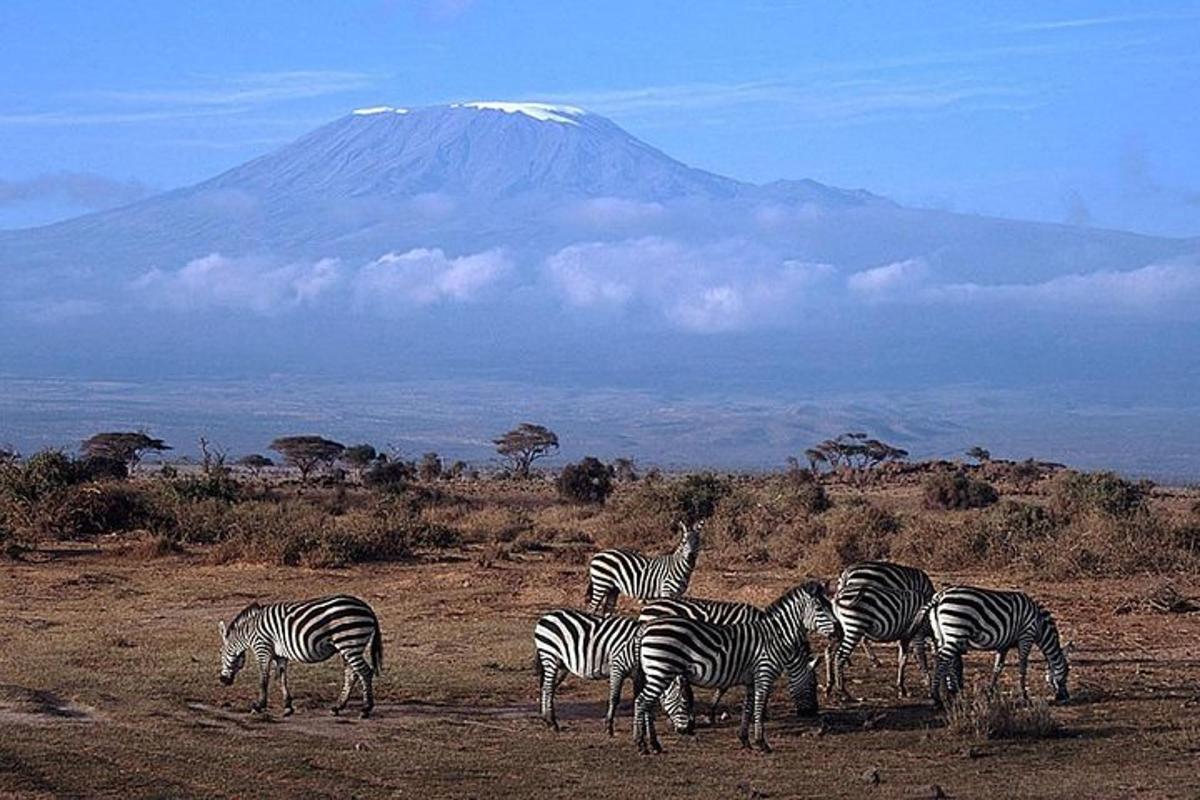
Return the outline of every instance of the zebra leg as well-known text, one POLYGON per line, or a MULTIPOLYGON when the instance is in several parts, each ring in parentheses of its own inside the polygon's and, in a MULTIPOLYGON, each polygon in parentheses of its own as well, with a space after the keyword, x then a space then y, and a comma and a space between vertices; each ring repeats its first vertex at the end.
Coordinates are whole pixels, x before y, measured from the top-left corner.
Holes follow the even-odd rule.
POLYGON ((541 715, 546 725, 552 728, 557 732, 559 728, 556 718, 555 707, 555 693, 560 681, 560 664, 552 657, 542 660, 541 665, 541 715))
POLYGON ((827 698, 832 696, 834 683, 833 664, 833 655, 836 645, 841 642, 831 637, 827 640, 827 644, 824 651, 825 669, 825 693, 827 698))
POLYGON ((718 688, 712 702, 709 712, 709 726, 715 726, 720 703, 726 691, 726 688, 718 688))
MULTIPOLYGON (((623 666, 614 665, 610 668, 609 685, 609 700, 606 715, 606 727, 607 733, 610 737, 614 736, 615 717, 619 706, 623 685, 628 674, 628 670, 623 666)), ((635 685, 635 698, 637 689, 635 685)))
POLYGON ((287 659, 283 658, 276 659, 277 674, 281 689, 284 707, 283 716, 290 716, 294 713, 293 700, 287 681, 287 659))
POLYGON ((344 684, 336 704, 332 709, 332 713, 336 716, 347 704, 351 693, 358 678, 357 673, 349 664, 344 664, 344 684))
POLYGON ((856 637, 852 635, 844 633, 835 654, 833 667, 834 673, 835 692, 839 700, 844 702, 854 700, 845 688, 845 667, 849 662, 851 654, 861 640, 865 646, 866 642, 861 636, 856 637))
POLYGON ((863 644, 865 651, 872 666, 877 668, 881 666, 881 662, 871 649, 869 641, 865 640, 864 639, 863 644))
POLYGON ((987 692, 989 698, 993 697, 995 693, 999 677, 1004 666, 1008 649, 1004 648, 996 652, 992 673, 987 692))
POLYGON ((750 735, 750 725, 753 712, 754 694, 754 684, 747 684, 745 687, 745 692, 739 729, 739 740, 743 748, 748 749, 750 746, 749 733, 750 735))
POLYGON ((262 713, 266 711, 268 704, 268 692, 270 676, 270 666, 269 662, 261 658, 258 659, 259 677, 259 695, 258 699, 251 707, 251 712, 256 713, 262 713))
POLYGON ((1026 703, 1029 700, 1026 680, 1028 663, 1033 643, 1032 639, 1024 638, 1018 641, 1018 651, 1019 685, 1022 698, 1026 703))
POLYGON ((901 639, 898 644, 897 696, 903 698, 908 697, 908 692, 906 688, 904 679, 908 653, 908 641, 901 639))
POLYGON ((754 744, 763 752, 771 752, 771 749, 765 738, 765 726, 766 708, 772 681, 760 680, 756 682, 754 693, 754 706, 753 710, 754 728, 754 744))
POLYGON ((355 670, 362 687, 362 707, 360 711, 360 718, 365 719, 369 718, 374 708, 373 675, 372 668, 360 657, 356 659, 355 670))

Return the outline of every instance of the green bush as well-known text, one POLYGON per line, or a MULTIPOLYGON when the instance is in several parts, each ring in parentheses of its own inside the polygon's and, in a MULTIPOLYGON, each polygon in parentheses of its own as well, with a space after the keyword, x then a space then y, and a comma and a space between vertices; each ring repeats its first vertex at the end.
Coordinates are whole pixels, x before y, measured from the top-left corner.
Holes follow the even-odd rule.
POLYGON ((1000 498, 994 487, 983 481, 973 478, 959 470, 954 472, 936 472, 927 476, 922 483, 923 500, 926 508, 943 510, 981 508, 994 504, 1000 498))
POLYGON ((692 524, 707 519, 713 515, 719 501, 730 492, 729 484, 711 472, 706 472, 687 476, 675 486, 675 504, 683 523, 692 524))
POLYGON ((561 497, 571 502, 603 504, 612 492, 614 472, 612 468, 593 457, 584 457, 578 464, 568 464, 562 469, 556 486, 561 497))
POLYGON ((1144 512, 1146 508, 1147 485, 1126 480, 1111 472, 1097 472, 1087 473, 1067 471, 1057 474, 1051 483, 1049 493, 1050 508, 1057 517, 1067 520, 1092 512, 1112 517, 1128 517, 1144 512))

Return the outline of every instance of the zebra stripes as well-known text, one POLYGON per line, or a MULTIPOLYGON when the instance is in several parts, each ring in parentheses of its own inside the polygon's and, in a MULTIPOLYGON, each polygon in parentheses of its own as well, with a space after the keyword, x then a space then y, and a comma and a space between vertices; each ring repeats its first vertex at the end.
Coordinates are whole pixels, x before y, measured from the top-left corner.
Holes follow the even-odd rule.
POLYGON ((896 685, 898 696, 907 697, 908 693, 904 682, 908 645, 915 639, 922 672, 928 674, 929 669, 925 649, 921 611, 928 597, 913 591, 894 589, 867 584, 857 584, 840 590, 833 600, 833 611, 841 627, 841 634, 836 646, 836 653, 831 659, 830 646, 826 650, 827 676, 827 692, 832 692, 844 699, 849 697, 845 688, 844 673, 851 654, 860 642, 898 642, 898 663, 896 685))
MULTIPOLYGON (((543 614, 534 628, 535 668, 539 676, 540 710, 543 720, 555 730, 559 730, 554 703, 556 689, 568 673, 589 680, 610 678, 610 692, 606 723, 609 735, 613 734, 614 721, 625 676, 636 669, 635 634, 639 626, 638 619, 616 615, 603 617, 570 609, 559 609, 543 614)), ((668 691, 663 703, 678 731, 690 728, 690 714, 677 687, 668 691)), ((640 681, 635 674, 635 693, 640 687, 640 681)))
POLYGON ((321 662, 339 653, 344 661, 344 685, 337 704, 332 708, 334 715, 345 707, 355 683, 361 683, 363 700, 361 716, 367 719, 374 705, 372 679, 382 668, 382 636, 375 613, 365 601, 349 595, 335 595, 306 601, 265 605, 251 604, 238 613, 227 627, 224 622, 217 623, 222 637, 220 682, 228 687, 245 662, 247 650, 252 652, 258 664, 260 679, 259 699, 251 707, 254 712, 265 712, 271 664, 276 667, 282 692, 285 717, 294 712, 292 696, 288 687, 286 668, 289 660, 311 663, 321 662))
POLYGON ((623 594, 641 600, 675 597, 682 595, 686 590, 695 565, 700 545, 700 525, 688 526, 681 524, 682 537, 672 553, 657 557, 647 557, 637 552, 615 549, 604 550, 596 554, 590 562, 587 595, 590 613, 610 613, 615 605, 618 595, 623 594))
MULTIPOLYGON (((754 725, 754 743, 764 750, 769 750, 764 731, 765 707, 772 685, 788 664, 802 654, 808 657, 805 620, 828 614, 827 601, 819 584, 809 584, 792 589, 764 610, 762 619, 733 626, 725 626, 683 617, 663 617, 646 623, 638 633, 639 662, 646 683, 635 699, 635 742, 641 752, 662 750, 654 728, 654 710, 666 687, 680 677, 690 685, 712 688, 727 688, 738 685, 746 687, 747 699, 743 707, 739 738, 744 746, 749 746, 751 717, 754 725)), ((815 682, 814 662, 807 659, 806 681, 815 682)))
POLYGON ((1056 702, 1069 700, 1067 682, 1069 667, 1060 643, 1058 630, 1052 615, 1024 593, 960 586, 945 589, 935 595, 926 607, 926 619, 935 640, 937 649, 937 668, 932 687, 933 699, 940 705, 943 687, 954 693, 962 687, 962 656, 969 649, 992 651, 996 654, 988 693, 994 691, 1008 651, 1015 646, 1018 650, 1020 690, 1023 698, 1028 699, 1026 677, 1029 655, 1036 644, 1047 660, 1047 683, 1054 689, 1056 702))
MULTIPOLYGON (((697 598, 675 598, 655 601, 644 606, 638 618, 638 622, 644 624, 652 620, 672 616, 705 621, 717 625, 729 626, 762 620, 766 617, 762 610, 748 603, 697 598)), ((788 690, 798 716, 811 716, 817 712, 817 701, 814 683, 807 680, 807 658, 799 655, 784 668, 788 678, 788 690)), ((813 601, 805 625, 808 630, 822 629, 823 635, 828 635, 833 626, 833 620, 831 614, 820 614, 824 607, 813 601)), ((710 725, 714 725, 719 705, 727 689, 718 688, 711 704, 708 716, 710 725)))

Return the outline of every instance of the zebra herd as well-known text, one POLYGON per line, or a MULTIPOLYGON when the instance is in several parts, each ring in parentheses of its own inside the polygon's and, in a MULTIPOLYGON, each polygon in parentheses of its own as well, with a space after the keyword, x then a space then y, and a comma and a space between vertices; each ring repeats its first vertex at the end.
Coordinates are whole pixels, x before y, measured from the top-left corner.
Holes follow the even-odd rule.
MULTIPOLYGON (((875 664, 869 643, 898 643, 897 693, 907 696, 903 675, 912 643, 936 704, 962 687, 963 655, 970 649, 996 652, 989 690, 993 692, 1009 650, 1018 649, 1020 693, 1027 698, 1026 675, 1031 649, 1038 646, 1047 661, 1047 680, 1059 702, 1068 700, 1068 666, 1053 616, 1024 593, 953 585, 936 593, 928 576, 918 568, 885 562, 866 562, 846 567, 831 598, 821 582, 810 581, 791 588, 762 610, 746 603, 684 597, 697 562, 701 527, 681 525, 681 540, 672 552, 655 558, 624 550, 604 550, 593 556, 588 570, 587 611, 559 607, 540 616, 534 628, 535 665, 540 687, 540 712, 544 722, 558 731, 554 692, 568 674, 591 680, 608 679, 607 732, 612 736, 623 683, 633 681, 635 742, 641 752, 662 752, 653 721, 660 703, 677 732, 691 733, 695 726, 693 687, 717 690, 708 715, 711 725, 723 693, 737 686, 745 688, 739 740, 768 751, 764 728, 767 699, 776 680, 784 674, 795 713, 801 717, 817 715, 816 662, 807 642, 812 631, 827 639, 825 693, 845 698, 845 668, 860 641, 875 664), (645 602, 637 618, 612 613, 619 593, 645 602), (936 667, 929 670, 926 640, 935 641, 936 667)), ((367 602, 346 594, 299 602, 246 606, 229 624, 217 623, 222 637, 220 682, 229 686, 252 652, 259 671, 259 695, 251 711, 265 712, 272 665, 278 674, 286 717, 294 712, 286 671, 289 660, 314 664, 340 654, 344 665, 344 685, 333 713, 342 711, 357 683, 362 691, 361 717, 368 718, 374 706, 373 679, 383 666, 382 637, 377 617, 367 602)))
POLYGON ((1018 649, 1020 690, 1027 700, 1026 675, 1031 650, 1036 644, 1047 660, 1047 680, 1059 702, 1068 700, 1068 666, 1053 616, 1024 593, 953 585, 938 592, 922 569, 886 562, 863 562, 844 569, 832 598, 817 581, 793 587, 763 610, 744 603, 683 597, 695 567, 700 545, 700 527, 681 525, 682 537, 673 552, 655 558, 624 550, 604 550, 593 556, 588 570, 587 611, 562 608, 545 613, 534 626, 535 663, 540 685, 540 710, 545 723, 558 730, 554 704, 555 689, 569 675, 610 681, 606 725, 611 736, 624 679, 633 677, 635 742, 640 752, 662 752, 654 727, 655 710, 661 702, 675 730, 689 734, 694 728, 692 687, 712 688, 718 691, 708 716, 711 724, 723 692, 739 685, 746 690, 738 736, 744 747, 754 746, 769 751, 764 729, 766 702, 776 679, 786 673, 789 693, 798 716, 814 716, 817 710, 816 661, 810 652, 807 635, 815 631, 826 638, 826 694, 846 698, 845 668, 860 641, 872 662, 878 663, 869 643, 897 643, 896 691, 907 697, 904 677, 910 643, 914 647, 936 705, 943 705, 943 692, 956 693, 962 686, 962 658, 969 649, 996 652, 989 692, 993 692, 1008 651, 1018 649), (646 603, 637 617, 612 614, 619 593, 646 603), (936 668, 929 670, 926 640, 935 641, 936 668))

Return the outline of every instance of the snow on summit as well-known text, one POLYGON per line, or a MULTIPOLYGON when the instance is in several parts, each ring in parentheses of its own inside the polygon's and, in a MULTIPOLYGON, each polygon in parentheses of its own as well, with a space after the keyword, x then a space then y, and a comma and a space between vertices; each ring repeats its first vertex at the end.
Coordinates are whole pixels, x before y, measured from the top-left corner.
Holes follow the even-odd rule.
POLYGON ((373 107, 361 108, 353 110, 353 115, 364 116, 390 113, 401 114, 407 114, 409 109, 387 106, 375 106, 373 107))
POLYGON ((476 101, 462 104, 454 104, 453 107, 464 107, 482 110, 493 110, 511 114, 523 114, 537 120, 572 125, 578 124, 572 117, 583 116, 586 112, 582 109, 573 106, 555 105, 540 103, 493 101, 476 101))

